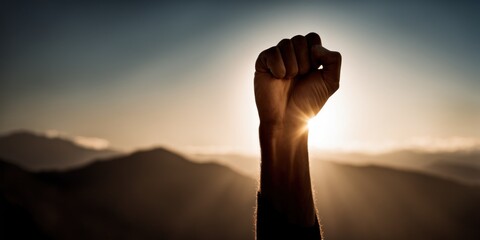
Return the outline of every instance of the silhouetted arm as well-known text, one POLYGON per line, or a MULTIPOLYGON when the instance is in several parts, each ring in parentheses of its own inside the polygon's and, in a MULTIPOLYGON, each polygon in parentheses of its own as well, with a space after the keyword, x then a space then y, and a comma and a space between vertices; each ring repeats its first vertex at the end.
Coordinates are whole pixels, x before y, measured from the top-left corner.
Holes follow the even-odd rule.
POLYGON ((257 203, 257 239, 320 239, 320 231, 313 200, 313 196, 311 188, 307 146, 308 134, 304 126, 286 126, 279 128, 261 125, 259 130, 262 153, 260 190, 258 194, 257 203))
POLYGON ((314 204, 310 176, 308 154, 308 136, 307 121, 318 113, 330 96, 338 89, 340 72, 341 58, 340 53, 330 51, 322 47, 320 38, 315 32, 304 36, 296 36, 291 39, 284 39, 276 46, 263 51, 259 56, 256 63, 255 82, 255 95, 260 121, 259 131, 261 151, 261 164, 260 187, 257 199, 257 239, 321 239, 320 229, 314 204), (324 69, 318 69, 321 64, 324 69))

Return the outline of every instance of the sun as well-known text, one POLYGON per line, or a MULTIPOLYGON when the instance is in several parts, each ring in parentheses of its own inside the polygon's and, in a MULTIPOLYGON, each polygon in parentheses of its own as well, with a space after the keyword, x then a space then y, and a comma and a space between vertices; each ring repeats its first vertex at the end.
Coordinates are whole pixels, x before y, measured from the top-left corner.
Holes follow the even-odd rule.
POLYGON ((308 123, 309 136, 308 143, 311 148, 324 149, 331 149, 340 148, 341 144, 342 122, 341 122, 337 112, 332 108, 326 108, 321 110, 319 114, 309 120, 308 123))

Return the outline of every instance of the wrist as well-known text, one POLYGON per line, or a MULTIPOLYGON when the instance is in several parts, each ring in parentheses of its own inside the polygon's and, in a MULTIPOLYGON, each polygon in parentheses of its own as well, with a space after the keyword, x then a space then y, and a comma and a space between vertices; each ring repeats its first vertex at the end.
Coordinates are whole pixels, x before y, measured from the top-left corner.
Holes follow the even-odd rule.
MULTIPOLYGON (((262 165, 262 174, 275 172, 279 174, 302 169, 308 169, 308 130, 305 124, 267 124, 261 122, 259 128, 260 145, 261 149, 262 165)), ((280 177, 286 180, 294 175, 289 175, 280 177)))
POLYGON ((286 121, 270 122, 260 121, 260 123, 259 127, 260 133, 265 133, 269 135, 277 135, 281 134, 281 135, 293 133, 304 133, 308 132, 307 123, 306 121, 298 121, 284 120, 286 121))

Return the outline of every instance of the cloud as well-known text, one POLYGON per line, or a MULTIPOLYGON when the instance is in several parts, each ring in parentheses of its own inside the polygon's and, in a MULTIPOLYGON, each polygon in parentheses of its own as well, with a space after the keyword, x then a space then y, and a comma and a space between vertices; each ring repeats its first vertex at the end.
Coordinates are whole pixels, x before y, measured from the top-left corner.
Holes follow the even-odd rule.
POLYGON ((179 148, 179 151, 189 153, 187 154, 200 155, 211 155, 211 154, 215 155, 219 154, 220 155, 236 153, 241 153, 250 154, 259 152, 257 151, 253 151, 247 148, 243 148, 238 146, 223 146, 217 145, 199 146, 187 145, 179 148))
POLYGON ((63 138, 67 136, 68 135, 64 132, 59 131, 57 130, 52 129, 45 131, 45 135, 50 138, 63 138))
POLYGON ((60 138, 69 140, 80 146, 87 148, 98 150, 106 149, 110 146, 110 142, 108 140, 100 138, 95 137, 75 136, 71 136, 67 133, 56 130, 47 130, 46 132, 45 130, 45 135, 50 138, 60 138))
POLYGON ((441 151, 444 152, 467 151, 480 150, 480 139, 476 138, 461 137, 455 136, 456 137, 444 138, 422 137, 413 138, 405 144, 405 148, 418 149, 430 152, 437 152, 441 151))
POLYGON ((109 141, 104 139, 92 137, 76 136, 71 139, 77 144, 87 148, 90 148, 98 150, 105 149, 109 147, 109 141))

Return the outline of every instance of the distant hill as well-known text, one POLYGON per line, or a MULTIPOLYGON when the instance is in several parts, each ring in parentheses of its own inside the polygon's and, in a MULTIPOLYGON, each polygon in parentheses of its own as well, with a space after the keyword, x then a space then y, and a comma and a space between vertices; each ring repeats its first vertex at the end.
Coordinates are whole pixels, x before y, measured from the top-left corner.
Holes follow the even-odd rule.
POLYGON ((390 152, 378 154, 352 153, 341 153, 319 154, 318 158, 358 165, 375 165, 398 169, 412 170, 444 177, 450 178, 454 180, 470 184, 480 184, 480 155, 480 150, 461 151, 453 152, 430 152, 407 150, 399 150, 390 152))
POLYGON ((27 131, 18 131, 6 135, 0 136, 0 157, 6 161, 13 163, 27 169, 35 171, 44 170, 58 170, 81 166, 86 164, 95 159, 111 157, 115 155, 119 155, 119 153, 112 150, 95 150, 82 147, 66 139, 60 138, 50 138, 46 136, 27 131))
MULTIPOLYGON (((254 212, 257 181, 221 165, 209 163, 194 163, 179 155, 164 149, 153 149, 105 161, 96 162, 85 167, 65 172, 29 173, 7 163, 0 164, 0 217, 2 240, 22 237, 43 239, 135 239, 254 239, 254 212)), ((445 179, 418 173, 371 166, 361 167, 321 161, 311 164, 318 211, 327 239, 480 239, 480 188, 461 184, 445 179)))
POLYGON ((41 231, 32 231, 44 236, 60 239, 252 239, 254 235, 253 226, 253 214, 255 203, 256 181, 241 175, 226 167, 216 164, 199 164, 186 160, 181 156, 162 149, 147 150, 108 161, 96 162, 84 168, 66 172, 55 172, 31 174, 4 162, 0 169, 0 191, 3 195, 3 202, 9 205, 3 209, 20 206, 20 213, 27 214, 28 221, 12 226, 8 219, 13 216, 17 216, 16 212, 0 213, 1 222, 7 225, 1 229, 7 232, 6 236, 16 236, 18 232, 24 232, 24 225, 34 226, 41 231))
MULTIPOLYGON (((360 166, 373 165, 390 168, 424 173, 450 179, 464 183, 471 184, 480 185, 480 151, 476 150, 468 151, 446 152, 427 152, 407 150, 398 150, 379 154, 375 154, 343 152, 312 152, 310 158, 312 163, 328 161, 360 166)), ((258 177, 259 173, 259 156, 233 154, 225 153, 219 154, 192 154, 191 158, 201 162, 207 160, 215 159, 216 162, 229 166, 238 171, 249 175, 253 177, 258 177)))
POLYGON ((314 183, 317 201, 317 209, 320 214, 327 239, 433 239, 480 239, 480 187, 462 184, 449 180, 425 174, 376 166, 352 166, 323 161, 314 165, 315 172, 314 183))
POLYGON ((438 160, 430 164, 427 169, 433 172, 441 174, 447 177, 464 180, 467 183, 472 183, 480 185, 480 167, 475 166, 471 166, 460 164, 454 162, 438 160))

